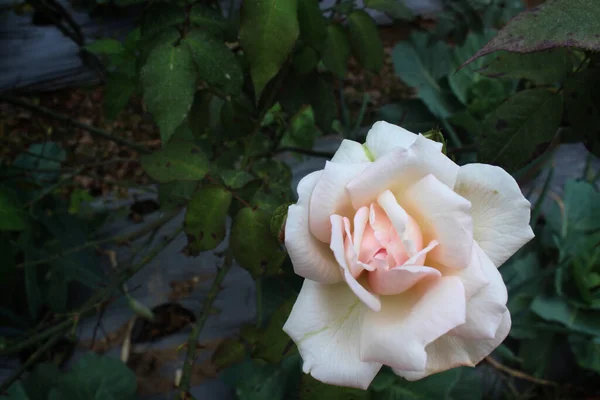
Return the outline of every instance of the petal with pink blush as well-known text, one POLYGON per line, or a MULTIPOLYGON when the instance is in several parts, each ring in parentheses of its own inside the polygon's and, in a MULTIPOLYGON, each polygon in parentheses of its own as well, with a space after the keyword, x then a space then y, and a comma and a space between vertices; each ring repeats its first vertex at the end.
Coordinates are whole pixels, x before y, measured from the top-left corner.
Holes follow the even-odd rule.
POLYGON ((330 247, 334 254, 335 258, 342 270, 342 276, 350 288, 362 302, 374 311, 379 311, 381 308, 381 303, 378 297, 370 292, 353 277, 351 273, 345 256, 344 235, 344 224, 343 217, 334 214, 330 216, 331 226, 331 240, 330 247))
POLYGON ((363 263, 368 263, 372 259, 382 246, 375 236, 374 232, 370 225, 367 225, 364 232, 359 253, 358 260, 363 263))
POLYGON ((406 190, 402 198, 403 205, 409 214, 419 221, 425 239, 438 241, 439 245, 428 254, 428 258, 449 267, 456 268, 465 268, 470 263, 473 240, 473 222, 469 213, 471 205, 469 201, 460 196, 432 175, 427 175, 416 183, 406 190))
POLYGON ((359 254, 364 234, 369 218, 369 207, 361 207, 356 213, 354 217, 354 227, 353 242, 356 253, 359 254))
POLYGON ((370 204, 369 223, 373 230, 375 238, 379 241, 380 245, 385 247, 389 243, 390 239, 391 229, 391 223, 384 210, 380 206, 375 203, 370 204))
POLYGON ((331 224, 329 219, 330 215, 336 214, 347 215, 354 215, 354 211, 347 191, 345 187, 347 183, 362 172, 370 163, 339 163, 327 162, 322 174, 315 186, 310 199, 309 226, 313 235, 323 242, 330 243, 331 224))
POLYGON ((426 247, 420 250, 402 264, 407 266, 411 265, 415 266, 424 265, 426 258, 427 254, 436 247, 440 243, 436 240, 432 240, 426 247))
POLYGON ((436 279, 442 276, 440 272, 434 268, 423 266, 413 266, 401 266, 392 268, 388 270, 382 269, 378 269, 368 274, 368 280, 371 290, 375 293, 381 295, 394 295, 402 293, 411 288, 423 279, 436 279))
POLYGON ((442 277, 428 282, 424 282, 413 290, 394 296, 385 296, 381 298, 382 308, 379 313, 368 312, 365 317, 360 342, 361 361, 369 362, 379 362, 397 369, 412 371, 425 371, 428 359, 425 347, 465 321, 466 300, 464 294, 464 288, 460 279, 453 277, 442 277))
POLYGON ((378 197, 377 202, 379 206, 383 209, 399 237, 402 238, 406 229, 408 221, 408 216, 406 212, 398 203, 395 197, 390 190, 386 190, 378 197))

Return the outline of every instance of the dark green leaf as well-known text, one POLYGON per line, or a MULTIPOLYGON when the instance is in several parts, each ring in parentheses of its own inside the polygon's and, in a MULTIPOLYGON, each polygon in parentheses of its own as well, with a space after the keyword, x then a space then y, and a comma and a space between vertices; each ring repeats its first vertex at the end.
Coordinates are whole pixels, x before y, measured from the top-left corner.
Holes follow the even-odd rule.
POLYGON ((220 343, 211 357, 211 362, 219 368, 223 368, 243 361, 246 357, 246 346, 241 341, 229 338, 227 338, 220 343))
POLYGON ((384 57, 384 52, 383 45, 375 21, 365 12, 361 10, 357 10, 348 15, 347 19, 349 36, 352 49, 354 54, 361 66, 370 71, 378 73, 383 65, 384 57))
POLYGON ((16 195, 15 195, 6 188, 0 188, 0 231, 23 231, 27 226, 27 216, 22 205, 16 195))
POLYGON ((479 155, 482 162, 499 165, 509 170, 513 171, 522 166, 528 161, 538 146, 552 140, 560 124, 562 111, 562 100, 560 95, 545 89, 531 89, 520 92, 501 105, 485 119, 479 141, 479 155))
POLYGON ((265 0, 261 1, 245 2, 242 8, 239 40, 249 62, 251 75, 254 86, 255 96, 258 101, 263 90, 267 84, 277 73, 287 57, 291 52, 299 34, 299 26, 297 16, 297 0, 265 0))
POLYGON ((324 66, 335 74, 338 78, 342 79, 346 76, 348 60, 351 53, 350 43, 344 27, 336 23, 331 23, 327 28, 327 38, 325 50, 322 58, 324 66))
POLYGON ((60 374, 58 367, 53 363, 43 363, 36 365, 35 369, 28 375, 24 383, 28 395, 31 400, 46 400, 48 394, 58 381, 60 374))
MULTIPOLYGON (((233 100, 227 101, 222 105, 220 112, 220 122, 222 130, 222 136, 229 139, 239 138, 247 135, 251 133, 254 127, 253 118, 253 106, 250 100, 244 96, 240 96, 233 100)), ((216 141, 220 142, 223 137, 215 137, 216 141)), ((239 151, 237 155, 239 156, 239 151)))
POLYGON ((382 120, 394 124, 399 125, 412 132, 425 132, 438 126, 435 116, 429 112, 428 108, 418 99, 404 101, 400 103, 393 103, 382 106, 377 111, 378 120, 382 120))
POLYGON ((256 347, 252 354, 252 358, 263 360, 271 364, 275 364, 280 362, 285 358, 293 354, 297 354, 297 350, 292 340, 282 329, 289 316, 295 301, 295 297, 282 302, 271 316, 267 325, 264 330, 260 334, 259 339, 256 344, 256 347))
POLYGON ((196 181, 201 179, 205 176, 209 169, 209 164, 206 157, 200 148, 193 143, 180 141, 175 141, 167 144, 164 148, 149 155, 145 155, 141 157, 141 163, 143 168, 152 178, 159 182, 168 182, 176 180, 189 181, 196 181))
POLYGON ((83 47, 94 54, 111 55, 119 55, 125 51, 125 48, 121 42, 115 39, 112 39, 103 39, 97 40, 83 47))
POLYGON ((568 338, 569 343, 577 361, 580 366, 585 369, 600 373, 600 337, 591 338, 577 335, 570 335, 568 338))
POLYGON ((303 75, 307 74, 313 70, 317 65, 319 61, 319 57, 317 52, 311 47, 307 46, 303 46, 294 54, 293 59, 293 65, 294 69, 298 75, 303 75))
POLYGON ((561 323, 574 332, 578 332, 596 336, 600 336, 600 319, 597 318, 597 313, 593 311, 583 310, 577 309, 566 301, 568 300, 557 297, 552 297, 540 295, 534 301, 531 307, 533 312, 545 319, 549 321, 553 321, 561 323))
POLYGON ((239 64, 234 55, 224 43, 215 40, 199 29, 195 29, 185 38, 184 42, 189 48, 196 65, 199 78, 211 85, 219 87, 227 94, 236 95, 240 93, 243 82, 243 75, 239 64))
POLYGON ((16 382, 9 387, 7 391, 8 396, 5 398, 8 400, 29 400, 30 398, 28 397, 26 392, 20 382, 16 382))
POLYGON ((300 0, 298 3, 298 20, 301 40, 308 45, 319 52, 323 50, 327 35, 325 19, 319 5, 319 0, 300 0))
POLYGON ((270 225, 271 234, 281 240, 279 237, 282 232, 285 225, 286 220, 288 211, 289 204, 286 203, 281 205, 276 208, 271 218, 270 225))
POLYGON ((544 377, 548 368, 551 364, 551 359, 553 355, 553 349, 556 347, 557 341, 553 332, 545 332, 537 334, 536 338, 532 339, 524 339, 519 342, 519 356, 523 361, 522 366, 524 371, 536 377, 544 377))
POLYGON ((364 4, 366 8, 374 9, 383 12, 387 14, 394 19, 398 19, 406 21, 410 21, 414 19, 414 16, 412 12, 406 5, 401 2, 394 0, 365 0, 364 4))
POLYGON ((144 101, 152 114, 159 128, 163 143, 167 143, 175 130, 186 117, 192 104, 195 92, 196 76, 196 68, 188 46, 175 46, 167 42, 159 45, 151 52, 146 63, 141 72, 141 81, 143 89, 144 101))
POLYGON ((417 95, 427 106, 433 115, 439 118, 448 118, 453 112, 455 107, 451 96, 443 90, 439 83, 439 79, 448 74, 451 67, 451 61, 449 47, 443 42, 437 42, 432 46, 427 46, 428 36, 424 33, 412 33, 410 42, 402 42, 396 45, 392 54, 395 72, 401 79, 411 87, 417 89, 417 95))
POLYGON ((141 36, 145 38, 150 38, 176 25, 183 23, 186 17, 185 12, 182 8, 173 2, 156 2, 149 5, 144 12, 142 18, 140 26, 141 36))
POLYGON ((281 143, 282 146, 303 147, 308 149, 312 148, 316 137, 319 132, 315 125, 315 122, 313 110, 311 106, 306 106, 299 110, 290 120, 289 129, 284 136, 281 143))
POLYGON ((203 187, 194 194, 188 205, 185 217, 184 230, 188 239, 188 248, 193 255, 199 252, 213 249, 219 245, 224 239, 226 231, 226 223, 227 211, 231 202, 232 196, 231 192, 219 186, 208 186, 203 187))
POLYGON ((109 119, 115 119, 124 108, 125 108, 136 89, 136 80, 127 74, 120 73, 116 73, 110 75, 105 86, 103 107, 105 116, 109 119))
POLYGON ((526 53, 561 47, 572 47, 595 51, 600 50, 600 41, 597 36, 598 32, 597 24, 600 17, 600 2, 589 0, 574 0, 567 2, 560 0, 549 0, 541 5, 524 11, 510 21, 507 26, 502 29, 499 34, 473 56, 467 63, 494 51, 505 50, 513 52, 526 53))
POLYGON ((221 177, 223 181, 226 186, 232 189, 239 189, 245 186, 252 181, 256 179, 253 175, 245 171, 241 170, 225 169, 220 172, 221 177))
POLYGON ((67 278, 60 267, 52 267, 45 276, 44 287, 43 285, 45 302, 54 313, 62 313, 66 312, 68 292, 68 286, 70 279, 67 278))
POLYGON ((229 23, 221 14, 218 10, 204 5, 196 3, 192 7, 190 14, 190 21, 197 26, 212 36, 221 37, 228 39, 236 39, 231 37, 232 26, 229 23))
POLYGON ((589 68, 574 75, 566 80, 564 90, 564 95, 568 119, 574 130, 584 137, 584 142, 586 142, 586 147, 596 155, 600 154, 600 93, 595 89, 600 83, 600 68, 589 68))
POLYGON ((319 400, 323 399, 332 400, 368 400, 370 396, 369 392, 363 390, 330 385, 321 382, 315 379, 310 374, 303 374, 301 380, 299 396, 299 400, 319 400))
MULTIPOLYGON (((492 78, 502 78, 525 79, 533 81, 536 85, 543 85, 561 82, 572 71, 573 65, 573 57, 572 52, 568 49, 557 49, 540 52, 523 54, 506 52, 501 52, 494 58, 489 61, 483 61, 483 66, 478 69, 478 72, 492 78)), ((479 58, 474 64, 485 58, 479 58)))
POLYGON ((238 213, 233 222, 231 233, 230 245, 236 259, 241 266, 249 271, 254 278, 271 271, 276 271, 285 259, 286 253, 282 251, 276 238, 270 235, 270 215, 266 212, 259 209, 243 208, 238 213))

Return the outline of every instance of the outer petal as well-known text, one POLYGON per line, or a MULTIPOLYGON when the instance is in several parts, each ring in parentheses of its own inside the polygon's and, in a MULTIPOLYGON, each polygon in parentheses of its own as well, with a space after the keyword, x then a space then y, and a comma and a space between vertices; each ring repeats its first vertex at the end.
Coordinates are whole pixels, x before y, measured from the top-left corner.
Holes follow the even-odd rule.
POLYGON ((397 147, 408 148, 414 143, 418 135, 396 125, 391 124, 384 121, 380 121, 375 123, 369 131, 366 138, 366 145, 372 155, 376 159, 388 153, 393 149, 397 147))
POLYGON ((345 163, 353 163, 370 162, 373 160, 370 159, 364 146, 361 144, 352 140, 344 139, 340 145, 340 146, 332 158, 330 162, 345 163))
POLYGON ((328 384, 366 389, 381 367, 381 363, 360 361, 359 348, 359 338, 365 314, 368 310, 344 284, 323 285, 306 279, 290 315, 283 329, 295 342, 303 359, 303 371, 310 374, 316 379, 328 384))
POLYGON ((472 203, 471 214, 473 218, 474 235, 475 239, 497 267, 501 265, 521 247, 535 236, 529 224, 530 218, 530 203, 524 198, 516 181, 505 171, 499 167, 483 164, 468 164, 460 168, 456 185, 454 190, 472 203))
POLYGON ((339 214, 345 216, 351 216, 354 214, 348 193, 345 187, 348 182, 358 175, 370 164, 366 163, 360 163, 348 164, 327 162, 325 168, 321 177, 314 188, 310 201, 310 205, 309 224, 311 232, 320 240, 326 243, 330 243, 331 226, 329 217, 334 214, 339 214))
POLYGON ((493 339, 500 325, 507 310, 506 304, 507 300, 507 290, 499 271, 481 248, 475 243, 473 253, 489 282, 489 284, 485 286, 472 297, 467 304, 467 316, 465 324, 459 326, 450 332, 451 335, 458 336, 469 339, 493 339))
POLYGON ((389 189, 395 194, 400 194, 408 187, 427 175, 432 174, 450 188, 454 187, 459 168, 455 163, 439 151, 438 144, 419 135, 414 144, 409 148, 396 147, 372 163, 359 175, 348 183, 347 187, 350 194, 352 203, 356 209, 371 203, 384 191, 389 189))
POLYGON ((441 277, 441 273, 437 269, 429 267, 411 265, 413 266, 399 266, 388 270, 378 269, 368 274, 368 280, 370 288, 376 293, 380 295, 396 295, 402 293, 411 288, 416 284, 424 279, 436 279, 441 277))
POLYGON ((494 338, 486 340, 470 340, 448 335, 444 336, 427 346, 427 366, 426 370, 422 372, 398 369, 393 369, 396 374, 405 378, 410 381, 418 380, 432 374, 460 366, 474 366, 491 353, 494 349, 500 345, 509 333, 511 325, 510 313, 506 312, 494 338))
POLYGON ((436 239, 440 244, 427 255, 427 262, 436 261, 446 266, 454 268, 464 268, 471 262, 471 253, 473 240, 472 221, 469 211, 471 206, 470 202, 455 193, 432 175, 427 175, 409 188, 401 199, 408 213, 418 221, 422 229, 425 242, 436 239))
POLYGON ((365 318, 361 339, 361 358, 366 361, 379 362, 392 367, 412 371, 424 371, 427 364, 426 346, 465 321, 465 303, 464 288, 460 279, 453 277, 443 277, 428 284, 424 283, 420 291, 416 288, 403 294, 394 296, 387 296, 382 298, 383 306, 380 313, 368 313, 365 318))

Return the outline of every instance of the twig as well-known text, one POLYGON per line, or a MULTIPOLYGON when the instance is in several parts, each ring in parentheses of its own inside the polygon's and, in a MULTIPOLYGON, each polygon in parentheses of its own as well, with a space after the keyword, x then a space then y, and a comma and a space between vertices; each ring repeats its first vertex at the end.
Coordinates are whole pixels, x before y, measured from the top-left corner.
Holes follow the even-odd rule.
POLYGON ((550 386, 558 386, 557 382, 554 382, 539 378, 536 378, 525 373, 521 371, 508 367, 493 359, 493 358, 489 356, 484 359, 488 363, 493 367, 503 372, 516 378, 522 379, 539 385, 550 386))
POLYGON ((38 113, 65 123, 71 124, 76 127, 87 131, 95 135, 114 142, 131 148, 143 154, 147 154, 151 151, 128 140, 112 134, 96 127, 82 123, 67 116, 56 113, 53 111, 44 107, 35 105, 12 96, 0 95, 0 100, 38 113))
POLYGON ((180 399, 185 399, 190 398, 188 394, 193 367, 196 359, 196 352, 198 345, 198 340, 203 327, 210 314, 212 305, 220 290, 222 282, 227 274, 231 269, 233 262, 232 251, 227 251, 223 264, 219 269, 197 318, 196 324, 189 336, 187 344, 186 356, 183 366, 182 376, 180 382, 180 399))

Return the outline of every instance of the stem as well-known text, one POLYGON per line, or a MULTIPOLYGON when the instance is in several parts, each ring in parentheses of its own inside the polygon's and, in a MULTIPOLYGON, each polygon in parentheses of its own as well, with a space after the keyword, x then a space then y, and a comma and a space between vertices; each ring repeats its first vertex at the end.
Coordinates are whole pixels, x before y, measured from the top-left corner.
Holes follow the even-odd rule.
POLYGON ((521 371, 508 367, 493 359, 493 358, 489 356, 484 359, 491 365, 491 366, 516 378, 522 379, 539 385, 552 386, 558 386, 558 384, 554 382, 534 377, 527 374, 521 371))
POLYGON ((259 278, 255 280, 256 299, 257 317, 256 324, 257 328, 260 328, 262 321, 262 280, 263 279, 259 278))
POLYGON ((27 348, 32 346, 41 341, 51 336, 60 334, 64 332, 69 329, 72 325, 72 321, 67 320, 55 325, 44 331, 36 335, 27 338, 15 344, 11 344, 10 347, 0 352, 0 357, 6 357, 11 355, 16 354, 27 348))
POLYGON ((31 207, 36 203, 41 200, 48 195, 61 186, 65 184, 72 179, 78 175, 82 172, 84 168, 79 168, 73 172, 63 177, 59 181, 52 185, 48 187, 39 195, 34 199, 26 204, 26 206, 31 207))
POLYGON ((223 264, 218 271, 218 273, 213 282, 208 294, 200 311, 195 325, 188 338, 186 355, 183 367, 182 377, 180 383, 180 399, 187 399, 188 394, 193 367, 196 359, 196 353, 199 337, 204 325, 210 314, 210 309, 220 290, 222 282, 227 274, 230 270, 233 264, 233 257, 232 252, 228 249, 223 264))
POLYGON ((112 134, 96 127, 79 122, 67 116, 56 113, 49 109, 44 107, 35 105, 11 96, 4 95, 0 95, 0 100, 38 113, 87 131, 90 133, 103 138, 128 147, 133 149, 143 154, 147 154, 151 151, 126 139, 112 134))
POLYGON ((21 375, 36 362, 59 341, 63 337, 63 333, 59 333, 50 339, 42 346, 33 353, 25 363, 21 365, 21 367, 8 377, 0 386, 0 393, 4 393, 14 382, 18 380, 21 375))

